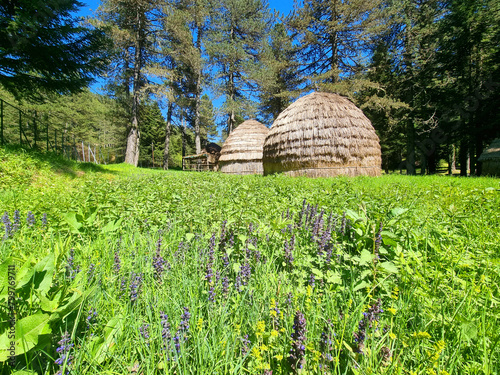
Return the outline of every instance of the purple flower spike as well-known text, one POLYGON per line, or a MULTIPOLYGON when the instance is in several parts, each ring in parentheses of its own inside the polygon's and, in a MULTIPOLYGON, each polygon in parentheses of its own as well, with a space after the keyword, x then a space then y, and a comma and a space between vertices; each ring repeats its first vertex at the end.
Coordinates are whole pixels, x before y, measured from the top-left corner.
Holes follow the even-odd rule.
POLYGON ((291 366, 295 371, 302 368, 305 363, 305 353, 306 331, 306 321, 303 313, 296 311, 294 319, 293 332, 291 336, 292 342, 292 347, 288 358, 291 366))
POLYGON ((59 353, 59 358, 54 363, 61 367, 55 375, 62 375, 63 368, 66 368, 65 374, 69 374, 68 366, 70 368, 73 356, 68 354, 70 349, 75 345, 71 343, 71 339, 69 334, 67 331, 61 336, 61 340, 58 342, 59 346, 56 350, 57 353, 59 353))

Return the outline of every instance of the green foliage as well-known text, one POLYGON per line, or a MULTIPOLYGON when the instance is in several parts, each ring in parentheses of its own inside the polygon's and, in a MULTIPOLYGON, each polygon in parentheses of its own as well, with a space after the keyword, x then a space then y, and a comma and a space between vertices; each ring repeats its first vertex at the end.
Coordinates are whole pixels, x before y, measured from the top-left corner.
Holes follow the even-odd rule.
POLYGON ((0 7, 0 84, 18 98, 42 99, 46 93, 64 94, 78 92, 92 81, 92 75, 101 72, 105 64, 106 40, 101 30, 80 25, 78 18, 74 15, 81 3, 75 0, 52 0, 44 1, 18 0, 20 1, 3 3, 0 7))
MULTIPOLYGON (((105 173, 90 170, 78 178, 66 179, 47 168, 36 174, 50 174, 51 184, 19 185, 24 195, 16 196, 16 186, 3 187, 0 211, 12 216, 17 207, 24 217, 27 210, 32 210, 37 220, 31 227, 23 219, 18 229, 0 242, 0 303, 5 304, 8 264, 16 264, 17 325, 26 343, 23 355, 17 355, 15 370, 55 373, 55 343, 66 330, 73 340, 71 371, 81 373, 125 372, 160 373, 239 373, 262 374, 266 368, 278 374, 302 373, 363 374, 429 373, 494 374, 500 353, 498 343, 500 266, 498 258, 500 240, 498 230, 499 180, 483 178, 474 179, 398 176, 320 179, 250 176, 142 170, 126 165, 104 166, 105 173), (296 371, 289 359, 296 311, 303 313, 306 324, 303 371, 296 371), (185 306, 191 314, 188 330, 179 332, 185 306), (58 198, 43 206, 37 203, 57 191, 58 198), (40 224, 40 216, 49 208, 47 226, 40 224), (291 249, 292 261, 284 249, 291 249)), ((11 176, 17 173, 9 159, 19 156, 8 153, 3 158, 11 176)), ((1 343, 5 341, 7 310, 2 310, 1 343)))

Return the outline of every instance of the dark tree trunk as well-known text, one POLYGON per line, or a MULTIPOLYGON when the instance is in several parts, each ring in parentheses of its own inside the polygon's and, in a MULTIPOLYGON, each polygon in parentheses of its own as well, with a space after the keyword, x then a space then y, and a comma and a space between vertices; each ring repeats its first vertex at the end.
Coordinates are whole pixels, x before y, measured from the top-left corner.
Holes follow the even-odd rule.
MULTIPOLYGON (((201 153, 200 123, 200 112, 201 98, 202 70, 201 61, 197 73, 197 77, 195 97, 195 116, 194 120, 195 140, 196 152, 197 154, 201 153)), ((201 41, 203 29, 198 26, 197 33, 196 47, 200 55, 200 61, 201 59, 201 52, 202 54, 201 45, 201 41)))
POLYGON ((163 168, 164 170, 168 170, 169 148, 170 143, 171 125, 173 102, 169 101, 167 112, 166 130, 165 143, 163 157, 163 168))
POLYGON ((135 52, 134 59, 133 82, 133 92, 132 111, 131 128, 127 140, 127 146, 125 158, 125 162, 132 165, 137 166, 139 158, 139 145, 140 141, 139 122, 140 88, 141 90, 141 72, 143 64, 144 32, 144 12, 140 4, 137 6, 136 15, 137 29, 135 37, 135 52))
POLYGON ((408 119, 407 130, 407 150, 406 163, 407 175, 416 175, 415 162, 415 138, 416 134, 414 125, 412 119, 408 119))

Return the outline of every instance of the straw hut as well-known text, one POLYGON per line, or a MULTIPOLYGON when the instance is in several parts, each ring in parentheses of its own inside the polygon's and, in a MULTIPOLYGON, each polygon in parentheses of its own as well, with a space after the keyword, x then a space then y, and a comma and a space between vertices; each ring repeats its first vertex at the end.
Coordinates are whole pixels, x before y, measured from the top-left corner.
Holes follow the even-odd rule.
POLYGON ((263 161, 264 175, 280 172, 293 176, 326 177, 341 175, 353 176, 358 175, 378 176, 381 172, 381 150, 378 137, 371 123, 361 110, 346 98, 336 94, 315 92, 297 100, 281 113, 274 122, 264 144, 263 161))
POLYGON ((262 159, 263 147, 264 141, 269 130, 265 125, 255 120, 246 120, 237 127, 228 137, 223 145, 219 162, 219 168, 221 172, 233 174, 263 174, 262 159))
POLYGON ((482 175, 500 176, 500 138, 496 138, 491 144, 481 155, 478 160, 478 161, 482 162, 482 175))

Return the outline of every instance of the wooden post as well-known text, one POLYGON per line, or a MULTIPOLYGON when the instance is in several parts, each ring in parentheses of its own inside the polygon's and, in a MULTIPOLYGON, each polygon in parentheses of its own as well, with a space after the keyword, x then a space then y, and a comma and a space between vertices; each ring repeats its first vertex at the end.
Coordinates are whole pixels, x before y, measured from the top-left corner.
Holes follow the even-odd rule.
POLYGON ((22 145, 22 115, 20 110, 18 110, 19 112, 19 131, 20 141, 20 145, 22 145))
POLYGON ((36 112, 35 110, 34 121, 33 119, 34 131, 34 146, 36 149, 37 141, 37 125, 36 116, 36 112))
POLYGON ((3 136, 4 128, 4 110, 3 112, 4 107, 4 103, 2 99, 0 99, 0 142, 3 146, 4 142, 4 134, 3 136))

